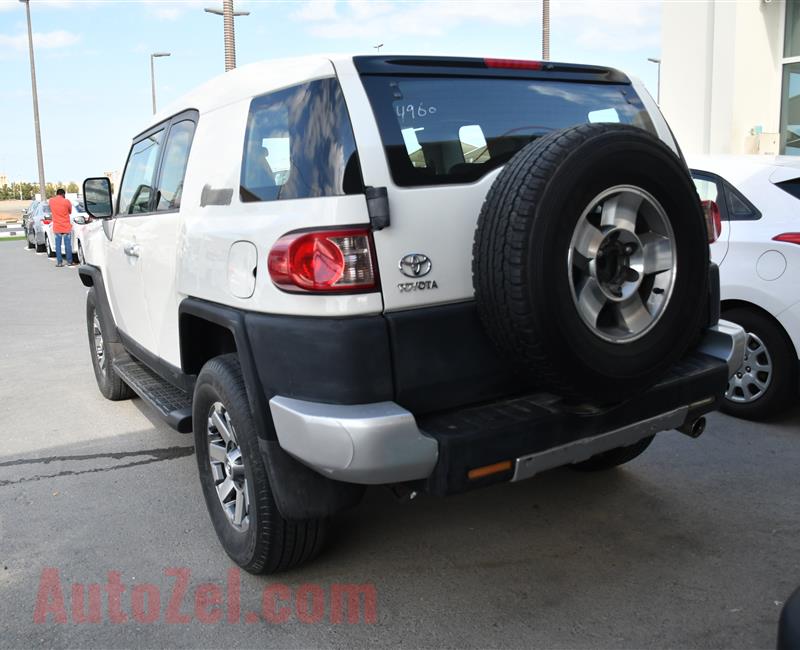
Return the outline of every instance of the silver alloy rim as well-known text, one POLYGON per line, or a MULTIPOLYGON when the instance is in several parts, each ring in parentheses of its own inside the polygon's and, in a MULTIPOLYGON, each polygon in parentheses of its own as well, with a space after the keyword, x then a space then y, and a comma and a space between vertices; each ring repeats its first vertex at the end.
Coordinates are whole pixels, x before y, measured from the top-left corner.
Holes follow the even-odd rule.
POLYGON ((773 374, 772 360, 768 350, 761 339, 752 332, 748 332, 744 360, 741 366, 729 381, 726 397, 729 401, 740 404, 751 403, 761 398, 770 386, 773 374))
POLYGON ((210 408, 207 423, 209 461, 217 495, 230 524, 238 531, 246 531, 249 526, 249 499, 242 454, 228 411, 221 402, 215 402, 210 408))
POLYGON ((99 320, 97 313, 95 311, 93 318, 93 326, 94 348, 97 361, 102 372, 105 372, 106 359, 104 351, 104 342, 99 320))
POLYGON ((568 258, 568 272, 573 301, 583 321, 596 336, 614 343, 625 343, 639 339, 654 327, 665 311, 673 292, 677 270, 673 230, 665 210, 652 195, 637 186, 621 185, 606 189, 592 200, 577 222, 570 244, 568 258))

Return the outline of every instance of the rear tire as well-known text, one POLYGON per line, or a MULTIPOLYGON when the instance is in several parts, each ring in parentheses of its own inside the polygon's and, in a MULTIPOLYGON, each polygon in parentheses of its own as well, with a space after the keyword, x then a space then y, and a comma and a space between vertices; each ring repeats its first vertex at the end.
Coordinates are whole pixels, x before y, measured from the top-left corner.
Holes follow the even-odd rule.
POLYGON ((601 471, 613 468, 631 461, 643 453, 653 441, 654 436, 650 436, 639 441, 633 445, 612 449, 592 457, 588 460, 573 464, 571 467, 577 470, 586 472, 601 471))
POLYGON ((87 330, 93 367, 97 383, 101 393, 109 400, 118 401, 132 398, 135 394, 113 370, 113 356, 107 338, 104 334, 102 324, 103 320, 97 310, 95 289, 91 288, 87 295, 87 330))
POLYGON ((727 414, 744 419, 761 420, 776 416, 797 400, 798 388, 798 355, 782 328, 770 318, 756 310, 739 307, 724 311, 722 318, 738 324, 744 328, 747 334, 746 360, 730 380, 728 389, 719 409, 727 414))
POLYGON ((211 520, 223 549, 236 564, 252 574, 271 573, 288 570, 315 557, 323 546, 327 522, 323 519, 287 520, 280 513, 273 497, 266 465, 259 446, 256 425, 252 415, 240 364, 235 354, 227 354, 212 359, 203 366, 195 385, 193 403, 193 424, 196 456, 201 486, 211 520))

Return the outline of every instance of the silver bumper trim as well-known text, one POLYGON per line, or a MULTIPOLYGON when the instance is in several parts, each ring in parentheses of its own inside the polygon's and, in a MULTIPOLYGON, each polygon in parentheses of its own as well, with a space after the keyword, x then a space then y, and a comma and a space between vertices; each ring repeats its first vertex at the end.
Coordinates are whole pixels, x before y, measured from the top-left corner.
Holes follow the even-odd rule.
POLYGON ((743 363, 746 343, 746 333, 741 326, 726 320, 720 320, 718 324, 709 328, 696 351, 718 358, 726 362, 728 366, 729 377, 733 375, 743 363))
POLYGON ((438 459, 438 446, 435 440, 421 433, 412 414, 393 402, 386 402, 358 405, 331 405, 276 396, 269 403, 279 442, 282 448, 301 462, 332 479, 363 484, 379 484, 400 482, 428 478, 438 459))
POLYGON ((515 469, 511 481, 517 481, 529 478, 543 471, 586 460, 595 455, 619 447, 631 445, 642 439, 662 431, 676 428, 684 423, 689 411, 689 406, 685 406, 631 425, 595 436, 571 442, 567 444, 540 452, 516 458, 515 469))

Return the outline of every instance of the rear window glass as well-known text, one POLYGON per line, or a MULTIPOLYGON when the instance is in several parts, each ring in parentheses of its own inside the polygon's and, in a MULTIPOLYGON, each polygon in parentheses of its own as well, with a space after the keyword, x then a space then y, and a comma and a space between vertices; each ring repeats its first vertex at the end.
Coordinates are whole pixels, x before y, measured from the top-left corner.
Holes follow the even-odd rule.
POLYGON ((251 104, 246 133, 240 188, 241 200, 246 202, 333 196, 363 192, 363 184, 351 125, 339 84, 336 79, 321 79, 255 98, 251 104))
POLYGON ((524 146, 551 131, 586 122, 611 122, 635 125, 655 133, 651 120, 632 87, 626 84, 601 84, 541 81, 528 79, 405 77, 375 75, 362 77, 376 115, 394 181, 401 186, 471 182, 506 162, 524 146))

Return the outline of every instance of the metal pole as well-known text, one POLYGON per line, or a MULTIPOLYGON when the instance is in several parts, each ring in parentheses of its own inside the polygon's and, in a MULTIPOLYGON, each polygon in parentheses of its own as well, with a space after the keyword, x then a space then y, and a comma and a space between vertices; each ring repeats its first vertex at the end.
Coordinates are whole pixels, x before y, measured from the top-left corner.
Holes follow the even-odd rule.
POLYGON ((156 90, 154 72, 154 58, 168 57, 172 54, 168 52, 156 52, 150 54, 151 79, 152 101, 153 114, 157 113, 156 94, 156 90))
POLYGON ((37 156, 41 201, 46 200, 46 190, 40 127, 40 121, 38 103, 38 98, 36 78, 32 32, 30 8, 29 0, 19 0, 26 5, 27 28, 28 32, 29 50, 34 118, 34 122, 37 152, 37 156))
POLYGON ((208 8, 205 9, 206 12, 223 16, 223 27, 225 58, 225 71, 228 72, 236 67, 235 36, 235 31, 234 18, 240 16, 246 16, 250 13, 245 11, 239 12, 234 11, 233 4, 233 0, 223 0, 223 10, 208 8))
POLYGON ((154 115, 157 112, 156 101, 156 94, 154 72, 154 56, 152 53, 150 56, 151 78, 152 104, 152 109, 154 115))
POLYGON ((550 60, 550 0, 543 0, 542 29, 542 60, 546 61, 550 60))
POLYGON ((661 58, 648 58, 647 61, 657 64, 657 104, 661 105, 660 104, 660 80, 661 58))
POLYGON ((225 60, 225 72, 230 71, 236 67, 235 36, 234 29, 233 6, 233 0, 223 0, 223 24, 224 38, 225 60))

